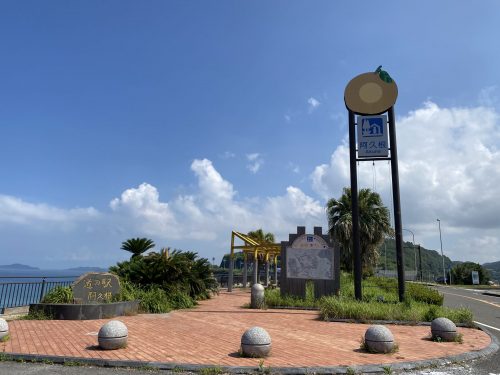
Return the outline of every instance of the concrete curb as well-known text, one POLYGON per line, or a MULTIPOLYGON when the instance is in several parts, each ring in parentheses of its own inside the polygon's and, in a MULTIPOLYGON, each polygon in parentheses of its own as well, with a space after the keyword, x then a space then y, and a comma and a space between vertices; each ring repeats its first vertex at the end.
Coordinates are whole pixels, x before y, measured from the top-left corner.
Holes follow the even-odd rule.
POLYGON ((264 358, 263 368, 256 366, 221 366, 216 364, 210 365, 177 363, 152 362, 117 360, 111 360, 96 358, 89 358, 58 356, 11 353, 4 353, 0 354, 0 360, 28 361, 45 363, 50 362, 56 364, 74 363, 75 365, 122 368, 150 368, 160 370, 168 370, 178 372, 199 372, 205 369, 217 368, 222 373, 238 374, 261 373, 275 373, 291 375, 306 374, 346 374, 349 370, 353 370, 357 373, 369 374, 384 373, 387 367, 397 371, 419 370, 431 367, 440 367, 456 363, 467 362, 492 355, 499 349, 500 344, 495 335, 485 328, 477 327, 490 336, 491 342, 489 346, 483 349, 451 356, 418 361, 366 365, 314 367, 266 367, 264 358))

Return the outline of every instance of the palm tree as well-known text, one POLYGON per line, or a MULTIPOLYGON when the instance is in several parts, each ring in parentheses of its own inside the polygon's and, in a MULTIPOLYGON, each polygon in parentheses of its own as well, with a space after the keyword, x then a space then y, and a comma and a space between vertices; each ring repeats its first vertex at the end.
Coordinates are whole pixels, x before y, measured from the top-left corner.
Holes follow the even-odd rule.
POLYGON ((256 229, 258 230, 248 232, 248 236, 255 240, 260 244, 262 245, 266 243, 274 243, 275 241, 274 234, 270 233, 271 232, 266 233, 261 229, 256 229))
MULTIPOLYGON (((385 207, 379 194, 366 188, 359 191, 359 218, 361 259, 364 273, 371 273, 378 259, 378 246, 383 242, 386 235, 393 235, 393 230, 390 225, 390 219, 389 210, 385 207)), ((329 226, 329 233, 331 237, 336 239, 342 247, 341 258, 341 264, 343 268, 349 271, 353 270, 352 243, 352 222, 351 199, 351 188, 344 188, 342 196, 338 200, 333 198, 327 202, 327 214, 329 226)))
POLYGON ((154 242, 150 239, 144 238, 134 238, 126 240, 122 244, 121 249, 128 251, 132 253, 131 259, 137 258, 142 254, 155 246, 154 242))

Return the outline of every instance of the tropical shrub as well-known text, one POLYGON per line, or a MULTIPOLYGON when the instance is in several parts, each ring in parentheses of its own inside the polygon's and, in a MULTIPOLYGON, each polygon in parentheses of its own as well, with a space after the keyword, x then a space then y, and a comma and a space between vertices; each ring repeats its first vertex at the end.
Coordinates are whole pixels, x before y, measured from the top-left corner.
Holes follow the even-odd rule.
POLYGON ((71 287, 69 286, 64 287, 60 286, 56 286, 47 293, 42 299, 42 303, 62 304, 69 303, 73 303, 73 292, 71 287))
MULTIPOLYGON (((378 249, 379 245, 383 242, 386 235, 392 235, 393 231, 390 225, 390 217, 388 208, 384 206, 381 198, 379 194, 366 188, 360 190, 358 195, 359 211, 359 227, 361 258, 364 276, 369 276, 373 275, 373 268, 376 264, 379 256, 378 249)), ((343 189, 343 194, 338 200, 333 198, 328 201, 326 209, 329 226, 329 233, 331 237, 338 241, 341 246, 340 262, 343 269, 349 271, 353 269, 353 245, 352 232, 353 228, 351 202, 351 189, 347 187, 343 189)))
POLYGON ((132 254, 131 258, 135 258, 141 256, 145 252, 150 249, 151 249, 155 246, 154 242, 150 239, 144 238, 132 238, 122 242, 121 249, 127 251, 131 252, 132 254))
POLYGON ((211 294, 218 292, 218 284, 212 273, 211 266, 208 260, 204 258, 198 258, 197 253, 188 251, 173 250, 173 251, 152 252, 145 256, 133 257, 128 261, 120 262, 115 266, 110 267, 110 272, 114 273, 119 276, 121 280, 131 283, 144 290, 153 287, 160 288, 165 291, 166 295, 173 296, 179 301, 179 294, 184 294, 190 297, 193 301, 210 298, 211 294))

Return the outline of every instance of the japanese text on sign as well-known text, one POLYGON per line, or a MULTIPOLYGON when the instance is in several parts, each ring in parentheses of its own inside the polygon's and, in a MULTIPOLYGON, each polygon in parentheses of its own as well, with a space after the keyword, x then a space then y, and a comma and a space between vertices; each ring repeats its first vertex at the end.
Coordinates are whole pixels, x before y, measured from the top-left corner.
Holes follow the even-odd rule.
POLYGON ((384 114, 379 116, 358 116, 357 124, 358 124, 358 158, 379 157, 388 157, 388 141, 387 122, 387 118, 384 114))

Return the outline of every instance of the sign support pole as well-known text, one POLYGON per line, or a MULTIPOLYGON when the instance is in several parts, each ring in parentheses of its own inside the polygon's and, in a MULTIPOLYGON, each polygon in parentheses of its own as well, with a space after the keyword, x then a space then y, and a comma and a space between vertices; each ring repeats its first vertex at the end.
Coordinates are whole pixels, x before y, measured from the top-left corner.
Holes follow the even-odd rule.
POLYGON ((361 281, 362 277, 361 256, 360 242, 359 225, 359 210, 357 177, 356 156, 356 139, 355 116, 353 112, 349 109, 348 113, 349 119, 349 134, 350 156, 350 168, 351 190, 352 227, 353 235, 353 247, 354 277, 355 297, 358 301, 362 299, 361 281))
MULTIPOLYGON (((373 72, 369 72, 358 75, 349 82, 344 91, 344 101, 349 113, 349 137, 350 159, 351 195, 352 223, 352 241, 354 268, 354 283, 356 299, 361 300, 362 296, 361 284, 362 274, 362 264, 360 244, 359 204, 356 163, 359 160, 391 160, 392 181, 396 239, 399 301, 403 302, 405 298, 404 256, 403 251, 400 197, 394 107, 398 93, 397 85, 387 72, 380 66, 373 72), (361 140, 367 137, 373 137, 369 140, 358 141, 358 150, 356 150, 356 133, 355 114, 365 116, 362 124, 358 123, 358 136, 361 140), (380 114, 388 112, 390 155, 388 159, 387 135, 384 129, 386 118, 380 114)), ((359 115, 357 122, 361 122, 359 115)))
POLYGON ((405 298, 405 280, 404 259, 402 235, 402 227, 399 183, 398 162, 397 154, 396 131, 394 111, 394 107, 393 106, 388 109, 388 121, 390 142, 391 158, 391 170, 392 174, 393 196, 394 212, 395 226, 396 254, 397 263, 399 301, 403 302, 405 298))

